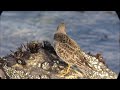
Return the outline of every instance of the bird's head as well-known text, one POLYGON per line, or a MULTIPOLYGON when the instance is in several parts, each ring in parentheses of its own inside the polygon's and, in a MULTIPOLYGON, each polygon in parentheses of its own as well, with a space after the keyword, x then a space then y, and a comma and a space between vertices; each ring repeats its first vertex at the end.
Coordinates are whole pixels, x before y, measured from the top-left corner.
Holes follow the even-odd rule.
POLYGON ((61 33, 66 34, 66 27, 64 23, 60 23, 57 28, 57 33, 61 33))

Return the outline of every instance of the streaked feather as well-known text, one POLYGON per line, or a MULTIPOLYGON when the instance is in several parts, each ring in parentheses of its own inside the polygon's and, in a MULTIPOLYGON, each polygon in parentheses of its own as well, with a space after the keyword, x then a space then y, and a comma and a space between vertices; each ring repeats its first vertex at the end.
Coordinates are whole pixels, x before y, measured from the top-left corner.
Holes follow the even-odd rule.
POLYGON ((57 31, 54 36, 54 47, 57 54, 62 60, 71 65, 76 65, 80 68, 85 69, 89 69, 87 68, 86 68, 85 63, 86 65, 85 61, 86 62, 84 57, 81 52, 80 46, 72 39, 66 34, 65 29, 65 25, 64 24, 60 24, 57 29, 57 31))

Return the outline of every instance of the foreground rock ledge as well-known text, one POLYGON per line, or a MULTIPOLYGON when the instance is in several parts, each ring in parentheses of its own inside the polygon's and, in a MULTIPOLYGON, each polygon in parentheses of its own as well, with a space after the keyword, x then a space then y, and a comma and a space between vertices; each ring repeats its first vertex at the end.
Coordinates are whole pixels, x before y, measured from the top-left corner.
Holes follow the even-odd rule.
POLYGON ((93 55, 90 53, 88 53, 82 52, 87 61, 86 67, 90 66, 90 70, 87 71, 83 70, 82 71, 77 69, 78 68, 74 66, 70 68, 70 72, 64 76, 63 77, 60 73, 66 70, 68 65, 64 62, 57 56, 55 51, 51 44, 47 41, 37 42, 39 41, 31 41, 25 45, 23 44, 14 52, 15 51, 11 51, 11 54, 0 58, 0 77, 3 79, 117 79, 117 74, 108 68, 108 67, 105 63, 103 58, 100 54, 94 55, 93 55))

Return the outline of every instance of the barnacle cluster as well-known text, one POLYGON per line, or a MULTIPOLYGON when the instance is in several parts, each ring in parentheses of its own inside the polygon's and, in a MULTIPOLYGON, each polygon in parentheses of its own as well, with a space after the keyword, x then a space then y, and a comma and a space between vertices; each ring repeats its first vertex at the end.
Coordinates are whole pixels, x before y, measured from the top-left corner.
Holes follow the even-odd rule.
POLYGON ((87 61, 88 66, 92 68, 92 73, 93 74, 89 75, 91 79, 92 78, 95 79, 93 78, 100 79, 110 79, 117 78, 117 74, 110 69, 108 67, 105 63, 105 61, 103 59, 102 55, 99 53, 95 55, 93 55, 90 53, 86 54, 85 52, 82 52, 85 57, 87 61))
POLYGON ((5 73, 7 77, 6 78, 16 79, 29 78, 29 79, 36 78, 53 78, 56 76, 54 75, 50 75, 54 73, 55 73, 55 74, 59 72, 59 70, 62 70, 66 65, 67 67, 67 64, 59 60, 59 59, 55 52, 53 47, 52 46, 49 42, 50 41, 42 41, 41 43, 37 41, 29 41, 31 42, 27 42, 26 46, 25 44, 21 44, 21 46, 17 48, 18 49, 14 52, 15 51, 11 51, 11 54, 6 56, 2 58, 0 58, 1 59, 0 62, 0 69, 2 69, 5 73))

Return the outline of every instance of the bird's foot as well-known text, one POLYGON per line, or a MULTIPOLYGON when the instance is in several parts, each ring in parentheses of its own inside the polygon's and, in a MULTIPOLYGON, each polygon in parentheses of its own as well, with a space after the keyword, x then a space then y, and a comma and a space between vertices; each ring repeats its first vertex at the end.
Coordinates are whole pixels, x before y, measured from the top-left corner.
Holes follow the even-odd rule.
POLYGON ((70 67, 72 66, 68 65, 68 67, 61 71, 59 75, 60 77, 64 77, 66 75, 70 72, 70 67))

